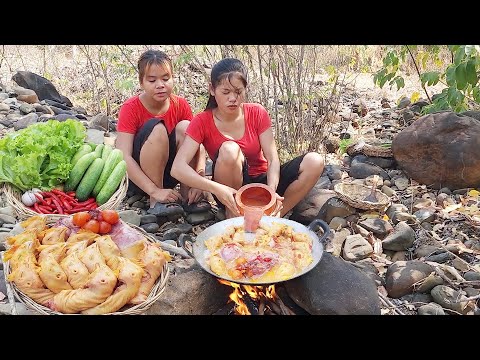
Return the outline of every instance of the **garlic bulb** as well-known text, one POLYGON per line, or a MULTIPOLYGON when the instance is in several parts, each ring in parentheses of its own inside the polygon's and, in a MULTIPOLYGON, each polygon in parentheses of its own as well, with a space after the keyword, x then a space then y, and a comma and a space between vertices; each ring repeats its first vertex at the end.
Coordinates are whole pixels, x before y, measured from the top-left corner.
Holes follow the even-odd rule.
POLYGON ((21 198, 22 202, 25 206, 32 206, 35 202, 36 204, 37 200, 35 196, 33 191, 29 190, 24 193, 21 198))

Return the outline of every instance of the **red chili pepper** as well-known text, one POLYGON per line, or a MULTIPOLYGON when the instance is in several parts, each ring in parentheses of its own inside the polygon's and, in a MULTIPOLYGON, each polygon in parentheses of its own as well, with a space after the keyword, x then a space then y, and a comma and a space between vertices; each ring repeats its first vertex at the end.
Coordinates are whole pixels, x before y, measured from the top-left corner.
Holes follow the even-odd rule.
POLYGON ((46 212, 42 211, 42 208, 41 210, 38 203, 34 203, 33 205, 34 209, 37 213, 44 213, 46 212))
POLYGON ((52 189, 51 192, 57 195, 65 197, 71 197, 71 196, 64 192, 60 190, 56 189, 52 189))
POLYGON ((48 197, 50 198, 46 198, 45 201, 46 204, 51 205, 52 203, 52 198, 48 197))
POLYGON ((73 214, 79 212, 88 211, 92 210, 87 207, 81 207, 77 208, 73 208, 69 210, 64 211, 69 214, 73 214))
POLYGON ((85 201, 81 202, 77 202, 77 205, 87 205, 95 202, 95 198, 92 197, 90 198, 85 201))
POLYGON ((96 202, 94 202, 92 203, 87 205, 86 207, 90 210, 96 209, 98 206, 96 202))
POLYGON ((76 193, 75 195, 75 191, 70 191, 65 193, 68 194, 66 195, 73 197, 75 197, 76 193))
POLYGON ((72 209, 72 206, 65 198, 61 200, 61 204, 62 203, 64 208, 68 210, 72 209))
POLYGON ((45 198, 51 197, 51 193, 49 192, 44 191, 39 193, 45 198))
POLYGON ((53 203, 58 211, 59 214, 64 214, 64 212, 59 199, 55 196, 57 195, 52 194, 53 203))
POLYGON ((44 205, 40 205, 38 206, 40 210, 41 210, 45 213, 50 213, 54 210, 49 206, 44 205))

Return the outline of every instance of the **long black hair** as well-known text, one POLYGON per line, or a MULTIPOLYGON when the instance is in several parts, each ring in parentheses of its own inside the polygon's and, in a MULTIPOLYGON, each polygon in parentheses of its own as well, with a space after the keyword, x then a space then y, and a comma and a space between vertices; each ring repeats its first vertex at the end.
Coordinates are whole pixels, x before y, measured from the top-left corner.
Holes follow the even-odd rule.
MULTIPOLYGON (((214 90, 225 78, 230 82, 233 77, 238 77, 242 82, 245 87, 247 86, 247 70, 244 64, 239 60, 235 58, 224 58, 215 64, 211 70, 210 81, 214 90)), ((218 105, 216 101, 214 96, 210 94, 205 110, 216 108, 218 105)))

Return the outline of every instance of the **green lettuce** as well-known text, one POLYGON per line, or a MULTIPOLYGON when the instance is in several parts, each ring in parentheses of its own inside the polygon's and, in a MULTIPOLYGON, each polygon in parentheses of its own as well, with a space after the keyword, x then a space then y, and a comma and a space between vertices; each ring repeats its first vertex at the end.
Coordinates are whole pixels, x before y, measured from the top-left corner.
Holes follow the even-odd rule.
POLYGON ((86 137, 86 131, 81 122, 71 119, 61 122, 53 120, 31 125, 26 128, 16 132, 7 134, 4 138, 0 139, 0 182, 6 182, 11 184, 23 191, 36 187, 45 190, 49 190, 67 180, 72 167, 70 161, 75 153, 84 142, 86 137))

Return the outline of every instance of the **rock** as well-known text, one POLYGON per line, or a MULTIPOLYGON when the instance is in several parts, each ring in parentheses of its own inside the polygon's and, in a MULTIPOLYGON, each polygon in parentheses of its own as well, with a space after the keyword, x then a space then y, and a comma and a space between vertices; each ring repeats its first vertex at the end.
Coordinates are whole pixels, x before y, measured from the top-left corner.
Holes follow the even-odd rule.
POLYGON ((121 219, 125 222, 132 224, 136 226, 140 226, 141 218, 141 216, 137 214, 134 210, 127 210, 123 211, 119 211, 119 215, 121 219))
POLYGON ((215 219, 215 215, 211 211, 207 211, 207 212, 196 213, 192 213, 187 215, 186 220, 189 223, 193 225, 197 225, 211 220, 215 219))
MULTIPOLYGON (((356 213, 356 209, 355 209, 338 198, 336 197, 330 197, 324 204, 321 208, 316 217, 325 221, 328 223, 335 217, 339 217, 344 218, 348 216, 356 213)), ((295 219, 291 220, 299 221, 295 219)))
POLYGON ((442 307, 439 305, 435 303, 429 303, 418 308, 418 315, 446 315, 442 307))
POLYGON ((228 296, 234 289, 222 284, 214 277, 196 265, 193 270, 172 276, 169 276, 168 283, 164 291, 160 297, 145 314, 150 315, 211 315, 225 305, 229 299, 228 296))
POLYGON ((285 282, 284 284, 288 294, 292 300, 311 314, 318 315, 350 314, 351 315, 380 315, 380 303, 375 284, 370 278, 361 271, 350 264, 338 258, 334 257, 328 253, 324 253, 320 262, 311 271, 300 277, 285 282))
POLYGON ((412 178, 421 184, 428 185, 435 189, 446 187, 452 190, 462 188, 474 188, 480 185, 480 159, 477 154, 480 146, 480 122, 473 118, 456 114, 452 112, 447 111, 426 115, 418 119, 411 125, 396 135, 392 143, 392 149, 395 159, 400 167, 412 178))
POLYGON ((413 291, 413 285, 417 282, 425 278, 434 271, 433 267, 421 261, 415 260, 409 261, 398 261, 390 265, 387 270, 385 277, 386 287, 389 296, 393 298, 398 298, 410 293, 413 291))
POLYGON ((149 223, 142 225, 139 226, 144 229, 147 233, 155 233, 157 232, 159 228, 159 224, 155 223, 149 223))
POLYGON ((463 295, 462 295, 457 291, 447 286, 443 285, 438 285, 431 290, 431 294, 435 302, 440 305, 444 308, 450 309, 458 312, 464 314, 472 310, 468 305, 468 301, 461 301, 467 298, 463 295))
POLYGON ((64 103, 65 99, 59 94, 55 87, 50 81, 43 77, 28 71, 19 71, 13 75, 12 80, 16 82, 20 86, 24 88, 33 90, 37 95, 39 100, 49 99, 56 101, 60 103, 64 103))
POLYGON ((414 242, 415 238, 415 233, 411 227, 405 222, 401 221, 395 227, 393 233, 389 234, 382 242, 383 249, 398 251, 406 250, 412 246, 414 242))
POLYGON ((388 234, 393 231, 393 227, 391 226, 389 222, 379 218, 375 218, 373 219, 366 219, 360 222, 359 221, 359 225, 376 235, 377 237, 382 238, 386 236, 388 234))
POLYGON ((364 238, 359 234, 353 234, 355 235, 350 235, 346 238, 343 250, 343 258, 350 261, 357 261, 363 259, 367 257, 373 253, 373 248, 371 244, 364 238))
POLYGON ((15 131, 17 131, 25 128, 32 124, 36 123, 38 119, 38 115, 35 113, 31 113, 21 117, 15 122, 13 124, 15 131))

